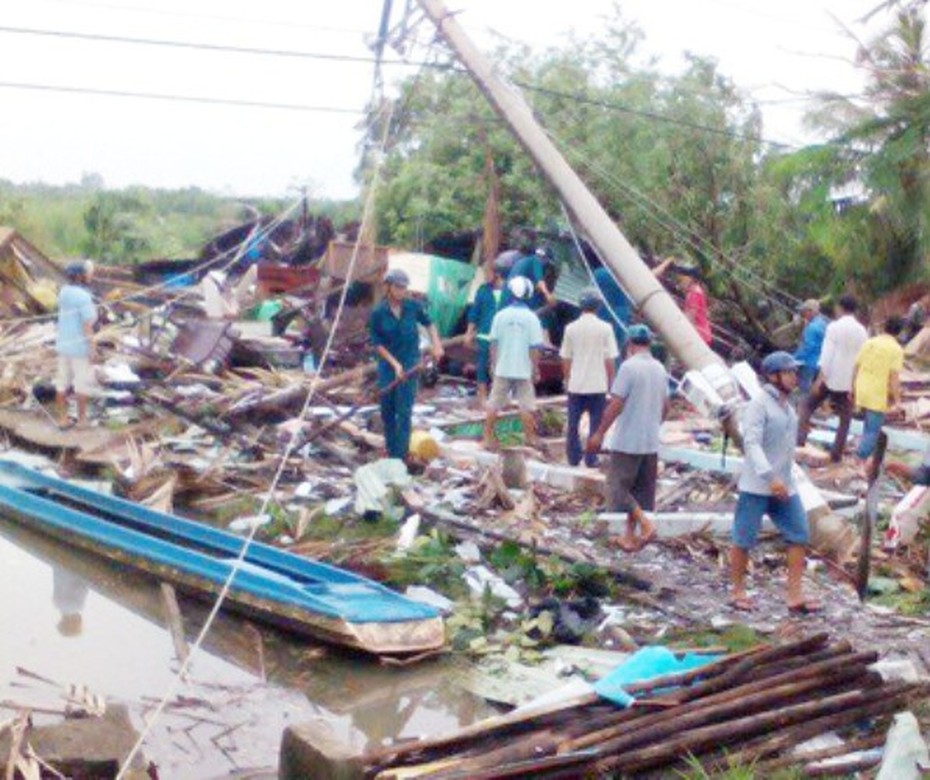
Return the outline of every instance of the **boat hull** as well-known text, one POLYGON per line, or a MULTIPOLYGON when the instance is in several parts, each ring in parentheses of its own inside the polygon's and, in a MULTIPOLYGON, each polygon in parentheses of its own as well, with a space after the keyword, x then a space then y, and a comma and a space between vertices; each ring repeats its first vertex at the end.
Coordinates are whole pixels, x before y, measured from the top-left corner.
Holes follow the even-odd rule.
POLYGON ((226 597, 225 607, 292 632, 379 655, 421 653, 441 648, 444 643, 444 625, 438 613, 365 578, 255 542, 242 562, 236 562, 245 540, 209 527, 86 490, 58 479, 10 464, 0 463, 0 473, 8 484, 0 484, 0 513, 19 523, 163 581, 170 582, 184 592, 203 597, 217 597, 235 569, 226 597), (74 504, 99 504, 103 518, 75 508, 74 504), (55 497, 56 501, 30 491, 37 489, 55 497), (11 478, 19 483, 16 488, 9 485, 11 478), (121 522, 113 519, 126 512, 121 522))

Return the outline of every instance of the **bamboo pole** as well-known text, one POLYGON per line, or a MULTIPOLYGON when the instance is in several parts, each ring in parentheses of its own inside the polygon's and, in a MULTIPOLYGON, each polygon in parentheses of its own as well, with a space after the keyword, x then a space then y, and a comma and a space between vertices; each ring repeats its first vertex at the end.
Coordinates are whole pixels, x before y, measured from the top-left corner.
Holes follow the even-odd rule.
POLYGON ((844 724, 887 711, 903 702, 914 687, 906 684, 886 686, 886 690, 851 691, 758 714, 754 714, 710 726, 693 729, 664 742, 620 755, 612 755, 596 764, 599 772, 634 772, 664 766, 689 753, 700 753, 723 744, 730 744, 749 737, 794 725, 820 716, 837 715, 839 722, 844 724))
POLYGON ((650 737, 649 727, 671 724, 675 727, 683 727, 693 722, 717 722, 735 714, 750 712, 755 708, 762 709, 771 702, 791 698, 825 686, 865 678, 867 665, 878 657, 873 653, 862 653, 848 659, 843 657, 815 665, 808 669, 789 672, 784 675, 752 682, 746 685, 718 692, 710 697, 693 700, 679 707, 640 718, 630 729, 620 727, 591 733, 563 744, 564 750, 576 750, 600 744, 601 753, 631 748, 633 742, 642 741, 644 737, 636 736, 644 730, 650 737))

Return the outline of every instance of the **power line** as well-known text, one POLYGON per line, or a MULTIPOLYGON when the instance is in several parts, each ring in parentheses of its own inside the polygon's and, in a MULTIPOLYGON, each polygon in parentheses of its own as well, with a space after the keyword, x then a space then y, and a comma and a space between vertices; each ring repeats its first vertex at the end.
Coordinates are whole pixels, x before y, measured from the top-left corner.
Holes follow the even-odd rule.
POLYGON ((637 109, 618 103, 533 85, 514 80, 514 84, 526 90, 553 97, 571 100, 580 104, 591 105, 637 116, 723 136, 738 140, 744 140, 760 143, 779 148, 793 148, 788 144, 766 139, 762 137, 723 128, 717 128, 642 109, 637 109))
POLYGON ((236 99, 216 98, 205 96, 189 96, 166 93, 151 93, 59 85, 0 81, 0 88, 62 93, 71 94, 86 94, 109 97, 118 97, 215 105, 295 111, 303 112, 363 115, 364 111, 360 109, 326 106, 317 106, 236 99))
POLYGON ((306 29, 316 31, 358 35, 367 32, 360 29, 314 25, 290 21, 218 15, 169 10, 145 6, 127 6, 114 3, 96 2, 89 0, 43 0, 47 3, 55 3, 70 6, 79 6, 111 10, 121 12, 151 14, 161 16, 198 19, 209 21, 233 22, 267 26, 282 27, 289 29, 306 29))
MULTIPOLYGON (((160 39, 43 29, 0 26, 0 33, 18 34, 137 45, 175 48, 226 53, 371 64, 378 66, 395 65, 409 67, 422 67, 466 74, 465 70, 453 63, 421 62, 398 59, 385 60, 375 56, 334 54, 284 49, 274 49, 160 39)), ((617 112, 731 138, 759 143, 786 150, 798 149, 794 145, 724 128, 713 127, 675 117, 577 93, 571 93, 514 80, 515 85, 529 91, 586 105, 591 105, 617 112)), ((300 110, 330 110, 313 107, 308 109, 285 104, 255 104, 251 101, 243 101, 241 105, 259 105, 263 107, 300 110)), ((154 95, 154 99, 186 100, 175 96, 154 95)), ((151 97, 144 93, 121 93, 120 96, 151 97)), ((114 91, 85 89, 103 94, 115 95, 114 91)), ((229 102, 203 98, 196 102, 229 102)), ((44 89, 44 85, 28 87, 23 84, 22 88, 44 89)), ((7 83, 1 86, 21 86, 7 83)), ((229 104, 240 105, 238 101, 229 104)))
MULTIPOLYGON (((90 41, 176 48, 227 53, 309 59, 370 64, 378 61, 376 57, 363 55, 352 55, 334 54, 286 49, 272 49, 256 47, 246 47, 200 42, 190 42, 166 39, 147 38, 35 28, 0 26, 0 33, 62 38, 90 41)), ((382 64, 391 65, 418 66, 424 64, 400 60, 384 60, 382 64)))

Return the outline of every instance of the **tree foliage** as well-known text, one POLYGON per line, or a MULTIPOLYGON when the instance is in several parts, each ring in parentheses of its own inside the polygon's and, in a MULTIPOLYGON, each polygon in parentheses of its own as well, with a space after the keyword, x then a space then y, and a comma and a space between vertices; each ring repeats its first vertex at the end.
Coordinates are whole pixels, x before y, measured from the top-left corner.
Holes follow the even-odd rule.
MULTIPOLYGON (((761 299, 800 298, 851 288, 871 296, 924 273, 930 242, 929 140, 930 72, 925 56, 926 37, 923 0, 896 0, 874 10, 890 20, 889 29, 874 40, 850 44, 869 81, 862 98, 826 95, 810 121, 833 134, 831 142, 791 151, 764 143, 761 112, 710 59, 689 55, 679 75, 662 74, 642 52, 643 33, 616 9, 599 36, 535 54, 518 47, 496 52, 497 70, 519 89, 558 148, 633 243, 649 254, 688 254, 704 267, 716 297, 729 300, 751 319, 761 299), (844 200, 839 190, 858 185, 865 197, 844 200)), ((500 185, 501 216, 506 231, 520 225, 543 227, 561 222, 561 210, 550 188, 462 70, 424 72, 403 84, 378 202, 380 241, 419 245, 444 232, 474 230, 480 226, 490 185, 486 163, 489 156, 500 185)))

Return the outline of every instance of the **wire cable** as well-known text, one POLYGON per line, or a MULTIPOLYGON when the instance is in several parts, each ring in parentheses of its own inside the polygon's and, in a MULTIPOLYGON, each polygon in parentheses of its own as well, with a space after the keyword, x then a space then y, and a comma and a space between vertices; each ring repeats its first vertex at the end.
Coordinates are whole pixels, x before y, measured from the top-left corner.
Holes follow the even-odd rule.
POLYGON ((108 97, 132 98, 200 104, 296 111, 303 112, 360 115, 364 113, 362 110, 350 108, 256 101, 228 98, 216 98, 205 96, 189 96, 167 93, 152 93, 121 90, 21 82, 0 81, 0 88, 63 93, 68 94, 87 94, 108 97))
MULTIPOLYGON (((14 27, 0 25, 0 33, 61 38, 77 40, 174 48, 225 53, 320 60, 336 62, 362 63, 367 64, 378 61, 377 57, 369 55, 356 55, 336 54, 285 49, 275 49, 237 46, 202 42, 189 42, 176 40, 138 37, 35 28, 14 27)), ((383 60, 384 64, 414 67, 423 64, 409 62, 402 60, 383 60)))
POLYGON ((712 263, 729 266, 731 270, 730 275, 734 280, 757 294, 773 297, 776 304, 792 314, 795 308, 783 302, 785 297, 797 305, 801 301, 750 269, 729 258, 705 239, 699 237, 697 241, 691 237, 696 232, 682 222, 658 202, 631 185, 622 181, 608 170, 574 147, 568 147, 570 154, 579 159, 613 186, 622 190, 640 204, 648 207, 643 209, 646 216, 662 227, 670 231, 676 239, 693 250, 707 257, 712 263), (738 274, 744 274, 755 281, 739 279, 738 274), (660 216, 653 212, 659 212, 660 216))
MULTIPOLYGON (((255 523, 250 530, 222 588, 186 659, 180 666, 168 689, 151 715, 128 755, 115 780, 123 780, 146 738, 181 684, 193 660, 199 653, 203 643, 229 593, 233 580, 240 570, 260 524, 255 523)), ((376 193, 384 160, 384 154, 377 155, 362 216, 360 229, 346 273, 346 282, 343 286, 324 349, 321 354, 319 369, 312 379, 305 402, 297 419, 301 423, 305 420, 323 371, 326 366, 346 303, 351 281, 354 275, 363 239, 372 218, 376 193)), ((292 432, 258 514, 262 516, 270 505, 289 458, 299 441, 300 426, 296 426, 292 432)), ((383 124, 382 149, 386 146, 393 108, 390 108, 383 124)))
MULTIPOLYGON (((261 239, 271 234, 301 204, 299 199, 282 212, 273 220, 259 229, 253 228, 248 237, 238 244, 192 267, 187 273, 198 272, 208 269, 216 271, 226 271, 240 260, 246 248, 251 241, 261 239)), ((127 302, 140 298, 162 289, 167 289, 171 284, 171 280, 164 280, 144 287, 108 301, 109 305, 127 302)), ((58 316, 57 311, 46 314, 0 319, 0 325, 13 325, 43 322, 55 320, 58 316)), ((194 290, 182 289, 162 302, 159 308, 164 308, 194 295, 194 290)), ((14 345, 0 353, 0 357, 9 358, 34 348, 34 343, 18 346, 14 345)), ((68 342, 62 342, 58 346, 68 346, 68 342)), ((77 337, 74 343, 84 340, 77 337)))

